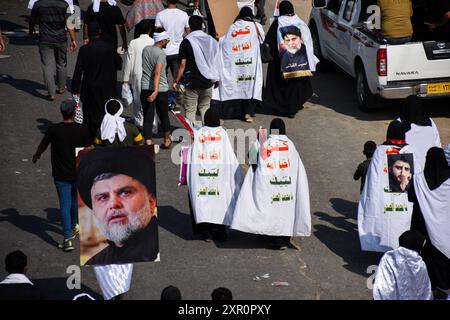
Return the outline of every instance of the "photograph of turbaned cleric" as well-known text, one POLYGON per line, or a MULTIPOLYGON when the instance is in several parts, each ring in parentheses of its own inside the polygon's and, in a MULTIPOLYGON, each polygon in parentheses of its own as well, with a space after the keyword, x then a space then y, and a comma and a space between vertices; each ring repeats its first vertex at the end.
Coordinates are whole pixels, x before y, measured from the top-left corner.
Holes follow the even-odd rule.
POLYGON ((388 156, 388 166, 389 184, 389 188, 391 193, 400 193, 407 192, 411 183, 414 172, 414 167, 413 154, 392 154, 388 156))
MULTIPOLYGON (((284 73, 298 72, 299 71, 310 71, 310 67, 308 61, 306 47, 302 38, 301 32, 299 28, 293 25, 280 28, 281 38, 279 52, 280 50, 280 59, 281 71, 284 73)), ((305 72, 304 75, 311 75, 309 72, 305 72)))
POLYGON ((139 262, 159 261, 159 245, 155 173, 154 150, 153 146, 142 146, 140 147, 120 147, 96 148, 91 151, 78 153, 80 158, 77 173, 77 186, 80 197, 79 204, 80 236, 80 265, 98 265, 121 264, 139 262))

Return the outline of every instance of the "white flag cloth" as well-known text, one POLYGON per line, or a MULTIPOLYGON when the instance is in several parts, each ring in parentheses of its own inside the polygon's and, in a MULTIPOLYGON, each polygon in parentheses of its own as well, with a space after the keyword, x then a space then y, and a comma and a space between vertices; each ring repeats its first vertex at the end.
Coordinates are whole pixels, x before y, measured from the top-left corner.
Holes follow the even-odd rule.
POLYGON ((94 266, 95 275, 103 294, 104 299, 109 300, 114 297, 125 292, 129 291, 131 283, 133 270, 133 264, 112 264, 110 265, 98 266, 94 266))
POLYGON ((28 278, 25 274, 17 273, 11 273, 1 282, 0 283, 1 284, 25 284, 25 283, 29 284, 34 285, 28 278))
POLYGON ((236 199, 242 179, 242 174, 227 133, 222 127, 209 127, 205 126, 194 132, 194 141, 189 151, 188 158, 188 165, 187 180, 192 207, 196 223, 208 222, 209 223, 230 225, 236 199))
MULTIPOLYGON (((65 1, 69 6, 71 14, 72 13, 74 13, 74 9, 73 0, 65 0, 65 1)), ((28 9, 32 9, 34 5, 38 0, 30 0, 28 4, 28 9)))
MULTIPOLYGON (((401 148, 389 145, 379 145, 376 150, 369 166, 364 187, 360 197, 358 209, 358 228, 362 251, 372 251, 385 252, 399 247, 398 239, 402 233, 410 229, 413 204, 408 201, 407 192, 399 192, 395 193, 390 191, 388 163, 388 154, 414 154, 412 147, 406 145, 401 148)), ((416 163, 415 156, 413 162, 416 163)))
POLYGON ((450 260, 450 179, 447 180, 434 190, 430 190, 422 172, 414 177, 414 184, 416 196, 425 221, 426 228, 432 244, 450 260))
POLYGON ((260 42, 257 31, 257 25, 262 39, 264 39, 264 31, 260 25, 252 22, 241 20, 237 20, 229 29, 226 35, 219 40, 219 64, 218 68, 220 75, 219 87, 214 90, 216 100, 224 101, 238 99, 251 99, 262 100, 263 73, 260 50, 260 42))
MULTIPOLYGON (((307 24, 296 15, 292 16, 280 16, 278 19, 278 29, 289 26, 295 26, 300 29, 301 33, 301 37, 306 47, 306 51, 308 59, 308 63, 311 71, 316 71, 316 64, 320 61, 314 54, 313 43, 311 33, 307 24)), ((278 39, 278 43, 279 43, 281 39, 278 39)))
POLYGON ((300 157, 292 141, 286 135, 270 135, 259 149, 257 169, 254 173, 252 166, 248 170, 237 201, 231 228, 249 233, 279 236, 310 236, 311 230, 311 223, 309 189, 306 172, 300 157))
POLYGON ((219 72, 217 67, 219 64, 219 46, 217 41, 213 38, 207 34, 202 31, 198 30, 190 33, 185 37, 190 43, 192 47, 195 58, 196 64, 200 72, 205 78, 215 82, 220 79, 219 72))
POLYGON ((420 255, 416 252, 402 247, 386 252, 383 256, 376 272, 373 290, 373 296, 374 300, 433 300, 431 285, 426 266, 420 255))
MULTIPOLYGON (((91 1, 93 2, 93 11, 95 12, 99 12, 100 6, 100 4, 101 0, 95 0, 91 1)), ((107 0, 108 4, 111 6, 115 6, 117 4, 115 0, 107 0)))
POLYGON ((101 137, 102 140, 107 140, 111 143, 113 143, 116 137, 116 133, 121 143, 126 137, 126 130, 124 126, 125 119, 121 117, 123 111, 123 107, 120 101, 115 99, 111 99, 106 102, 105 107, 105 115, 102 121, 100 129, 101 137), (117 113, 113 115, 109 114, 106 107, 108 103, 113 100, 119 102, 120 108, 117 113))
MULTIPOLYGON (((425 164, 426 155, 429 149, 433 147, 441 147, 441 142, 439 132, 436 125, 431 118, 431 126, 419 126, 413 123, 411 125, 411 129, 405 133, 405 142, 409 145, 414 149, 417 160, 416 169, 416 173, 423 171, 425 164)), ((401 122, 401 118, 398 118, 397 121, 401 122)))

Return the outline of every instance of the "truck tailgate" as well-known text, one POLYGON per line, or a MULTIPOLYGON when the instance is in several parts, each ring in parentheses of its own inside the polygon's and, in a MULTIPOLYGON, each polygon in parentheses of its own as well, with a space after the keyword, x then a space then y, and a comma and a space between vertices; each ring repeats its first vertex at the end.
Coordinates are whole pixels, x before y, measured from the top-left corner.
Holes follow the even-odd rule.
POLYGON ((403 81, 423 79, 435 79, 450 78, 450 48, 444 44, 432 42, 426 43, 416 42, 399 45, 387 45, 387 81, 403 81), (449 55, 444 53, 448 51, 449 55))

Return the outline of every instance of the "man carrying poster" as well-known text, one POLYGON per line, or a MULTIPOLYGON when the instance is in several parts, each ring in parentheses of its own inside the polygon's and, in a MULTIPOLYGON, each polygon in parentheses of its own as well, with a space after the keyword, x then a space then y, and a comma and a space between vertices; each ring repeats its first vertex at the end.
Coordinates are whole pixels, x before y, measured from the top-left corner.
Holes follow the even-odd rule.
POLYGON ((146 147, 140 148, 132 147, 112 148, 95 149, 82 157, 78 170, 77 183, 80 195, 84 203, 91 209, 96 223, 101 233, 106 237, 108 245, 89 259, 85 264, 92 265, 121 264, 134 262, 155 261, 158 257, 159 250, 158 241, 158 220, 156 214, 156 195, 155 172, 152 147, 146 147))

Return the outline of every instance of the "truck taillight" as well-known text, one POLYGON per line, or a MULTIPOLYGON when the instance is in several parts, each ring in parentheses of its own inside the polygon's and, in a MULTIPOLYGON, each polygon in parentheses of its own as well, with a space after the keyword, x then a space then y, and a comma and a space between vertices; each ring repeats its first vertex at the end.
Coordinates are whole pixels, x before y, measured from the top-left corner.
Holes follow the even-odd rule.
POLYGON ((387 52, 386 48, 382 48, 377 51, 377 71, 379 76, 387 76, 387 52))

